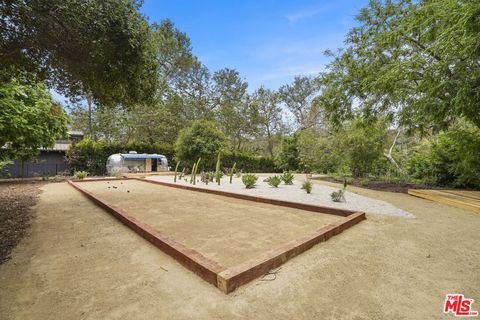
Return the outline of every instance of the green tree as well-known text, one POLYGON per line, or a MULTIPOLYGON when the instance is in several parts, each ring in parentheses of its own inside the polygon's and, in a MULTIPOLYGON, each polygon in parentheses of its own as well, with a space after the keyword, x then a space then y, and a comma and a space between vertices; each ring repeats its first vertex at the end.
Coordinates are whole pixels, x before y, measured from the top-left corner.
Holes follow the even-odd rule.
POLYGON ((386 146, 387 125, 384 121, 371 122, 363 120, 362 118, 358 118, 343 127, 343 129, 335 133, 334 141, 335 147, 342 161, 342 163, 348 165, 354 177, 363 177, 368 175, 374 173, 375 165, 378 161, 384 157, 383 152, 386 146))
POLYGON ((289 170, 299 170, 299 157, 297 145, 298 141, 298 137, 297 133, 292 135, 283 137, 279 147, 279 151, 276 158, 276 163, 279 168, 286 171, 289 170))
POLYGON ((297 144, 299 167, 308 172, 316 171, 317 172, 324 173, 335 172, 342 161, 342 160, 339 150, 339 146, 335 137, 326 132, 319 132, 312 129, 305 129, 297 132, 297 144))
POLYGON ((416 148, 415 152, 409 159, 406 166, 410 175, 427 183, 441 186, 460 187, 466 187, 480 189, 480 159, 478 155, 480 154, 480 129, 467 121, 460 120, 447 130, 435 136, 428 142, 416 148))
POLYGON ((157 77, 155 77, 157 65, 152 47, 152 39, 149 25, 146 20, 138 11, 141 2, 136 0, 94 0, 90 1, 76 0, 67 1, 61 0, 40 1, 32 0, 0 0, 0 31, 2 35, 0 45, 0 69, 9 74, 16 74, 19 70, 27 72, 35 79, 46 80, 49 86, 70 97, 88 97, 97 102, 106 105, 121 103, 128 104, 149 99, 155 91, 157 77))
POLYGON ((320 111, 316 105, 312 103, 313 100, 319 89, 315 79, 307 77, 296 76, 292 84, 282 86, 279 90, 280 98, 294 116, 296 126, 300 129, 312 128, 318 125, 320 121, 320 111))
POLYGON ((279 105, 280 98, 277 92, 261 87, 256 90, 252 96, 252 103, 255 109, 256 115, 256 123, 258 123, 258 129, 257 133, 260 138, 264 138, 266 141, 266 149, 269 155, 272 157, 274 156, 274 147, 276 142, 278 141, 279 135, 284 129, 282 118, 282 110, 279 105))
POLYGON ((247 93, 248 83, 241 79, 238 71, 230 69, 223 69, 214 73, 213 77, 214 85, 214 101, 217 111, 217 121, 230 142, 232 148, 237 150, 241 149, 243 143, 248 139, 254 136, 256 127, 255 118, 255 107, 251 104, 247 93))
POLYGON ((418 1, 405 0, 389 1, 374 0, 357 15, 358 26, 350 31, 345 41, 346 47, 337 54, 333 55, 334 59, 321 78, 322 94, 315 102, 327 112, 333 122, 340 124, 346 119, 361 116, 367 118, 389 116, 401 126, 410 130, 429 131, 437 131, 447 127, 459 117, 464 117, 480 127, 480 94, 478 90, 480 82, 480 52, 478 43, 480 2, 472 0, 461 1, 449 0, 432 1, 428 0, 418 1))
POLYGON ((0 161, 17 159, 26 160, 32 158, 38 154, 38 149, 44 147, 52 147, 56 139, 66 136, 66 131, 67 117, 60 105, 53 103, 51 96, 40 83, 33 83, 23 84, 15 79, 10 79, 9 82, 0 82, 0 146, 5 147, 0 149, 0 161))
POLYGON ((217 128, 214 122, 201 120, 199 121, 194 121, 191 127, 186 128, 182 130, 175 144, 176 160, 181 162, 182 164, 191 165, 199 158, 202 158, 202 164, 208 168, 213 170, 218 153, 225 150, 227 143, 225 135, 217 128))

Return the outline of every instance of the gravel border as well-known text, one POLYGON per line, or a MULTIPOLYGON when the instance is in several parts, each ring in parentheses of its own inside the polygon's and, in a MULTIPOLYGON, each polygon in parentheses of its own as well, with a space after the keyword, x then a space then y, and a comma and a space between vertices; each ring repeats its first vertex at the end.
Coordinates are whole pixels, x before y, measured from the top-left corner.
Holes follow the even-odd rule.
MULTIPOLYGON (((253 189, 246 189, 243 184, 240 178, 234 177, 231 185, 228 177, 223 177, 220 186, 216 182, 211 182, 207 185, 198 181, 194 187, 205 189, 221 190, 230 192, 283 200, 305 203, 349 210, 360 211, 370 214, 376 214, 408 218, 415 218, 414 214, 400 209, 387 202, 352 193, 347 191, 345 195, 346 202, 332 202, 330 194, 338 189, 331 187, 317 184, 313 184, 313 188, 311 194, 307 194, 301 187, 302 181, 294 180, 293 185, 288 185, 282 184, 277 188, 272 187, 263 181, 267 176, 259 175, 257 186, 253 189)), ((148 176, 146 179, 173 183, 175 177, 171 176, 148 176)), ((178 184, 194 186, 188 183, 190 178, 188 175, 187 182, 177 180, 178 184)))

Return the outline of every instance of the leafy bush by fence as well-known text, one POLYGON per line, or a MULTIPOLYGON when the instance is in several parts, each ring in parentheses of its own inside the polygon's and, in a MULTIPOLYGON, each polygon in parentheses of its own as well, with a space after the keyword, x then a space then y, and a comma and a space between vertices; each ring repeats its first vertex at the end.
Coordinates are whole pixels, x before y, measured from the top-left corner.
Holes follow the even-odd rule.
POLYGON ((155 153, 165 155, 169 162, 169 166, 175 166, 173 147, 168 145, 137 143, 124 144, 114 143, 109 143, 102 141, 97 141, 97 142, 87 139, 85 139, 72 146, 67 150, 65 158, 67 162, 69 170, 72 172, 79 171, 86 171, 91 175, 104 175, 106 172, 106 163, 107 159, 111 154, 120 153, 127 153, 130 151, 136 151, 139 153, 155 153))

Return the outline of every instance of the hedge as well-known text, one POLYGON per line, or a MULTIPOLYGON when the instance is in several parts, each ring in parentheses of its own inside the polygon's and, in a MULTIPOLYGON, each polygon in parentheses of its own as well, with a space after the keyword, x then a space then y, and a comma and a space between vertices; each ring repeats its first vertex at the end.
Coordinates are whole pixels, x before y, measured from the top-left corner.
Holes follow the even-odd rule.
MULTIPOLYGON (((165 155, 169 162, 169 166, 174 168, 176 164, 174 154, 175 156, 174 148, 170 145, 135 143, 125 144, 113 143, 109 143, 102 141, 94 141, 86 139, 73 145, 67 150, 65 158, 69 169, 73 174, 76 171, 86 171, 91 175, 101 176, 106 174, 106 163, 107 159, 111 154, 120 153, 127 153, 130 151, 135 151, 139 153, 155 153, 165 155)), ((254 173, 259 172, 281 172, 272 158, 259 156, 253 154, 241 152, 228 152, 221 155, 221 167, 226 168, 231 168, 236 161, 237 169, 246 172, 254 173)))
POLYGON ((281 170, 276 166, 273 158, 267 157, 258 156, 253 154, 241 152, 228 152, 223 154, 221 158, 221 166, 231 168, 235 162, 237 164, 236 168, 245 172, 253 173, 262 172, 281 172, 281 170))
POLYGON ((139 153, 155 153, 165 155, 169 162, 169 166, 175 166, 173 146, 157 144, 133 143, 128 144, 110 143, 99 141, 96 142, 88 139, 85 139, 73 145, 67 150, 65 158, 69 169, 72 173, 76 171, 86 171, 91 175, 106 175, 106 163, 107 159, 111 154, 120 153, 127 153, 130 151, 135 151, 139 153))

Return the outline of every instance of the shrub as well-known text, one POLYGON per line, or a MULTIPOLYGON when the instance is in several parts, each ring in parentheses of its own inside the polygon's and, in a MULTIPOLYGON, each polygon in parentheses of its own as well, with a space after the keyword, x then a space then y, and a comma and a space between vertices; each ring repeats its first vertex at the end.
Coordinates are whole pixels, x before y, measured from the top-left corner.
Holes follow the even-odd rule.
POLYGON ((338 141, 341 156, 349 167, 354 177, 362 177, 367 176, 374 171, 376 162, 383 157, 383 152, 386 145, 386 137, 387 129, 385 123, 381 121, 372 123, 368 122, 364 120, 356 119, 349 124, 344 130, 336 134, 335 140, 338 141))
POLYGON ((344 202, 345 200, 344 194, 345 192, 344 188, 339 190, 331 193, 331 197, 332 201, 337 202, 344 202))
POLYGON ((222 167, 232 167, 235 162, 236 164, 236 168, 245 172, 280 172, 280 170, 276 167, 274 159, 268 157, 264 157, 249 153, 245 152, 232 151, 222 154, 222 167))
POLYGON ((313 172, 324 173, 333 172, 337 170, 338 165, 342 163, 341 155, 340 155, 338 143, 334 136, 328 136, 326 132, 320 132, 310 129, 305 129, 298 132, 297 144, 299 165, 299 169, 305 172, 313 172))
POLYGON ((286 185, 292 185, 293 183, 294 175, 291 173, 287 171, 282 174, 281 179, 286 185))
POLYGON ((426 143, 418 147, 414 155, 408 160, 406 165, 407 171, 413 178, 420 179, 425 183, 442 186, 480 189, 480 130, 473 125, 465 122, 459 122, 450 129, 434 137, 431 142, 426 143))
POLYGON ((283 170, 297 170, 299 167, 299 157, 297 144, 299 140, 296 133, 289 137, 284 137, 281 142, 279 148, 279 152, 276 158, 276 163, 279 168, 283 170))
POLYGON ((370 181, 369 178, 361 178, 360 181, 360 185, 363 186, 368 186, 370 181))
POLYGON ((242 181, 246 188, 248 189, 255 188, 258 177, 256 175, 252 174, 244 174, 242 177, 242 181))
POLYGON ((88 176, 88 172, 84 171, 77 171, 76 173, 75 171, 74 177, 77 179, 82 180, 88 176))
POLYGON ((216 155, 221 151, 225 149, 227 142, 226 138, 222 131, 216 128, 215 123, 208 121, 194 121, 191 127, 183 129, 180 133, 175 145, 175 150, 177 159, 188 165, 192 165, 198 158, 202 158, 203 167, 210 170, 215 168, 216 155))
POLYGON ((268 177, 266 180, 267 184, 271 186, 277 188, 280 184, 282 180, 279 176, 275 175, 274 176, 268 177))
POLYGON ((306 180, 307 181, 303 182, 301 189, 305 190, 308 193, 306 194, 310 194, 313 186, 311 182, 312 181, 306 180))
POLYGON ((208 185, 209 182, 213 182, 214 174, 213 172, 205 172, 204 170, 201 174, 201 181, 207 185, 208 185))

